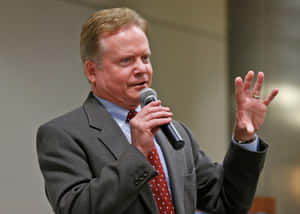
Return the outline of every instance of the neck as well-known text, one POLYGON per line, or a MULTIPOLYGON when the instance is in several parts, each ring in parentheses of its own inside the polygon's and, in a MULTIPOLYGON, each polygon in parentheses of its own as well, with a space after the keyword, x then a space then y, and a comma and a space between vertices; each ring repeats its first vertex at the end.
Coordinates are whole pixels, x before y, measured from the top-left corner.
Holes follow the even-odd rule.
POLYGON ((100 95, 102 94, 96 93, 96 92, 92 90, 93 94, 98 97, 102 99, 104 99, 121 107, 128 110, 134 110, 138 107, 139 103, 135 104, 137 103, 133 104, 127 103, 126 104, 123 102, 119 102, 116 100, 111 98, 111 97, 100 95))

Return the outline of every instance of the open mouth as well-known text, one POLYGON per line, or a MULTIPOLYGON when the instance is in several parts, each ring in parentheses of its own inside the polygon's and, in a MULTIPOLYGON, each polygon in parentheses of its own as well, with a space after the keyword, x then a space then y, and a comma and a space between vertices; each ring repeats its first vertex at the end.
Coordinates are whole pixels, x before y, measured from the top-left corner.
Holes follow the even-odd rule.
POLYGON ((148 82, 147 81, 144 81, 137 83, 131 85, 135 87, 136 86, 146 86, 148 82))
POLYGON ((146 83, 148 82, 145 81, 141 82, 135 85, 139 85, 137 86, 141 85, 148 84, 146 83))

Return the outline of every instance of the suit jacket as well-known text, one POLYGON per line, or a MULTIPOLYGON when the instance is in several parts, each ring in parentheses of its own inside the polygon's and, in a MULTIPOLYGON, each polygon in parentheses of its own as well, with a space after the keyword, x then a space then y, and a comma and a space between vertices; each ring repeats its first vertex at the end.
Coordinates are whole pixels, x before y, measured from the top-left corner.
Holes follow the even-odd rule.
MULTIPOLYGON (((99 101, 90 93, 87 99, 82 106, 41 126, 38 131, 37 138, 37 150, 40 167, 45 181, 45 189, 47 197, 55 213, 60 214, 134 214, 159 213, 148 182, 152 178, 158 174, 144 156, 135 146, 129 144, 121 129, 99 101)), ((210 213, 227 214, 240 214, 247 213, 255 193, 258 178, 264 162, 267 145, 261 141, 259 153, 248 151, 235 144, 231 143, 222 165, 212 162, 202 151, 189 130, 182 124, 175 121, 175 126, 185 141, 185 147, 180 150, 174 150, 162 132, 158 130, 157 141, 161 147, 165 157, 169 173, 173 201, 176 214, 191 214, 195 212, 196 207, 210 213)))

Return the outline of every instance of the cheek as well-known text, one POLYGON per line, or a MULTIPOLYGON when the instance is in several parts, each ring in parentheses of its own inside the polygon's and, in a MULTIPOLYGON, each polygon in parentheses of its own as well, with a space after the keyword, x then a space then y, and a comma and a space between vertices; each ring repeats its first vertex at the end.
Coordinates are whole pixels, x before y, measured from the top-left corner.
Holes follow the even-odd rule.
POLYGON ((151 64, 150 64, 147 69, 149 74, 152 76, 153 70, 151 64))
POLYGON ((149 84, 151 87, 152 77, 153 73, 152 66, 149 70, 149 78, 150 76, 149 81, 150 84, 149 84))
POLYGON ((111 81, 111 84, 113 84, 113 87, 121 93, 127 92, 126 91, 128 88, 128 80, 129 76, 125 75, 126 76, 119 74, 117 77, 116 75, 114 79, 113 77, 113 81, 111 81))
POLYGON ((119 81, 120 86, 125 87, 126 87, 130 78, 130 75, 121 75, 123 76, 119 76, 118 83, 119 81))
POLYGON ((126 85, 127 87, 127 83, 128 83, 130 79, 132 74, 132 70, 130 69, 122 69, 121 71, 120 69, 116 76, 116 79, 118 83, 123 85, 124 86, 126 85))

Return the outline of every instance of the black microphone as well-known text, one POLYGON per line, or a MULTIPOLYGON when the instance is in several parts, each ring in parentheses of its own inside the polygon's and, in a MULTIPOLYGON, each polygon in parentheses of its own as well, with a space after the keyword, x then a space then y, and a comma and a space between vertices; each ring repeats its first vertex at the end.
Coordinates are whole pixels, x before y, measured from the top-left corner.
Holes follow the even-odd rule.
MULTIPOLYGON (((172 122, 169 123, 164 125, 163 125, 160 127, 162 131, 166 136, 173 147, 173 148, 177 150, 182 148, 184 145, 184 141, 176 129, 172 122)), ((144 88, 141 92, 139 97, 141 105, 143 107, 153 101, 156 101, 157 99, 157 94, 154 89, 150 88, 144 88)))

